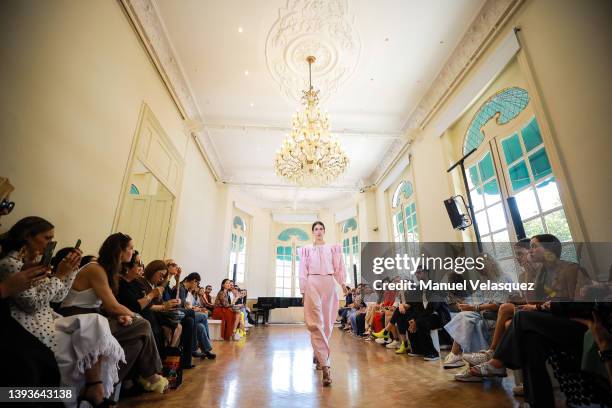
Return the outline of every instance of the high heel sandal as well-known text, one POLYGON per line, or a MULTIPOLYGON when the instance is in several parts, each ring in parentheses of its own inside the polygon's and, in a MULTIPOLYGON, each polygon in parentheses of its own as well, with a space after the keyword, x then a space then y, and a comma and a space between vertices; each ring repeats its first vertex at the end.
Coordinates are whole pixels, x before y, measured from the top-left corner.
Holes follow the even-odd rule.
MULTIPOLYGON (((97 404, 91 399, 83 395, 77 396, 77 407, 80 407, 81 402, 87 402, 91 407, 98 408, 107 408, 111 406, 116 404, 116 402, 108 399, 104 398, 97 404)), ((84 393, 87 388, 100 384, 104 383, 101 381, 97 381, 93 382, 86 382, 83 391, 84 393)))
POLYGON ((332 382, 330 370, 330 367, 326 366, 324 367, 322 367, 322 380, 323 386, 327 386, 331 385, 332 382))

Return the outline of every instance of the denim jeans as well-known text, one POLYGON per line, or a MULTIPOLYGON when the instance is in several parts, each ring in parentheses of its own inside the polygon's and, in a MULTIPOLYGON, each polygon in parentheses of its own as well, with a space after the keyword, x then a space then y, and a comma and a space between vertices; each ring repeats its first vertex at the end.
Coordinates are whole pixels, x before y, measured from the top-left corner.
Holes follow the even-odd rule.
POLYGON ((212 346, 210 338, 209 328, 208 323, 208 318, 206 314, 201 312, 195 312, 195 326, 194 334, 196 337, 196 341, 193 342, 193 351, 195 351, 199 345, 203 352, 208 352, 212 350, 212 346))

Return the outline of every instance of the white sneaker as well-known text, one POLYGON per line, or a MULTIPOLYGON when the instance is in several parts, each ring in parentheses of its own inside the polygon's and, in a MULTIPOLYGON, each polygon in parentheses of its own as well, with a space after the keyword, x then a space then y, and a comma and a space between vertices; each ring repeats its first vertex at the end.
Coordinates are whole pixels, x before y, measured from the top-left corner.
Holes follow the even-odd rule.
POLYGON ((245 322, 245 326, 246 328, 250 328, 254 326, 253 325, 247 322, 245 322))
POLYGON ((393 340, 393 341, 385 346, 388 349, 399 349, 401 343, 395 340, 393 340))
POLYGON ((465 365, 465 362, 464 362, 461 354, 455 354, 451 352, 445 357, 443 366, 445 369, 461 367, 465 365))
POLYGON ((466 369, 459 373, 455 374, 455 379, 456 381, 465 382, 481 382, 483 381, 482 377, 479 377, 471 375, 469 371, 469 368, 466 368, 466 369))
POLYGON ((374 341, 378 344, 384 345, 392 343, 390 339, 378 338, 374 341))
POLYGON ((491 351, 479 351, 481 352, 473 353, 464 353, 463 356, 463 360, 465 360, 470 366, 474 366, 489 361, 492 357, 493 352, 491 351))
POLYGON ((241 338, 241 336, 237 331, 234 335, 233 339, 236 341, 239 341, 241 338))
POLYGON ((423 357, 423 355, 421 354, 409 352, 410 353, 407 353, 408 356, 413 357, 423 357))

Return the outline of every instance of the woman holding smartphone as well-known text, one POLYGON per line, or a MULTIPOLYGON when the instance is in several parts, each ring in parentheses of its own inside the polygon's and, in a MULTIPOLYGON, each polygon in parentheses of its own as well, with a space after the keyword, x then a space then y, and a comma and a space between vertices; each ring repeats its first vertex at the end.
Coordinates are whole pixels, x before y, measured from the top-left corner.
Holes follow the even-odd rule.
POLYGON ((301 258, 299 276, 300 290, 304 299, 304 308, 305 322, 310 333, 315 363, 323 370, 322 381, 324 386, 328 386, 332 383, 330 369, 330 348, 329 343, 339 306, 339 299, 336 289, 336 282, 345 290, 345 270, 342 255, 342 249, 340 245, 329 245, 324 242, 325 226, 321 221, 316 221, 311 228, 314 238, 313 245, 301 248, 300 253, 301 258))

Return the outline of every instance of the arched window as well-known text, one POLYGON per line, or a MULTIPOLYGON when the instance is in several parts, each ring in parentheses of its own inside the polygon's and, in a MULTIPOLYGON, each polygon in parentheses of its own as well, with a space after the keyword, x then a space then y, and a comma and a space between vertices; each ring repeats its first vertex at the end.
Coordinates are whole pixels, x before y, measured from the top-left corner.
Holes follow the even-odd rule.
POLYGON ((247 225, 243 219, 239 216, 234 216, 232 224, 231 244, 229 266, 229 279, 235 279, 236 283, 240 283, 244 282, 246 266, 247 229, 247 225), (236 271, 236 275, 234 278, 234 267, 236 271))
MULTIPOLYGON (((484 102, 470 123, 466 132, 463 145, 463 154, 478 149, 466 161, 467 176, 477 224, 482 240, 502 265, 513 263, 511 249, 507 243, 518 239, 510 217, 510 211, 507 200, 511 197, 515 199, 527 238, 542 233, 552 233, 562 241, 571 241, 572 237, 561 201, 557 184, 539 126, 531 106, 529 93, 523 88, 513 87, 497 92, 484 102)), ((573 258, 571 247, 564 246, 567 258, 573 258)))
POLYGON ((353 217, 341 224, 341 234, 342 250, 346 273, 346 284, 352 284, 354 279, 354 267, 356 265, 358 277, 360 273, 360 246, 357 221, 353 217))
POLYGON ((419 242, 419 231, 413 187, 409 181, 401 181, 398 185, 392 197, 392 214, 394 242, 419 242))
POLYGON ((278 235, 276 244, 275 269, 275 296, 280 297, 300 297, 301 295, 299 288, 299 266, 300 258, 298 252, 299 249, 310 241, 309 235, 303 230, 299 228, 287 228, 278 235))

